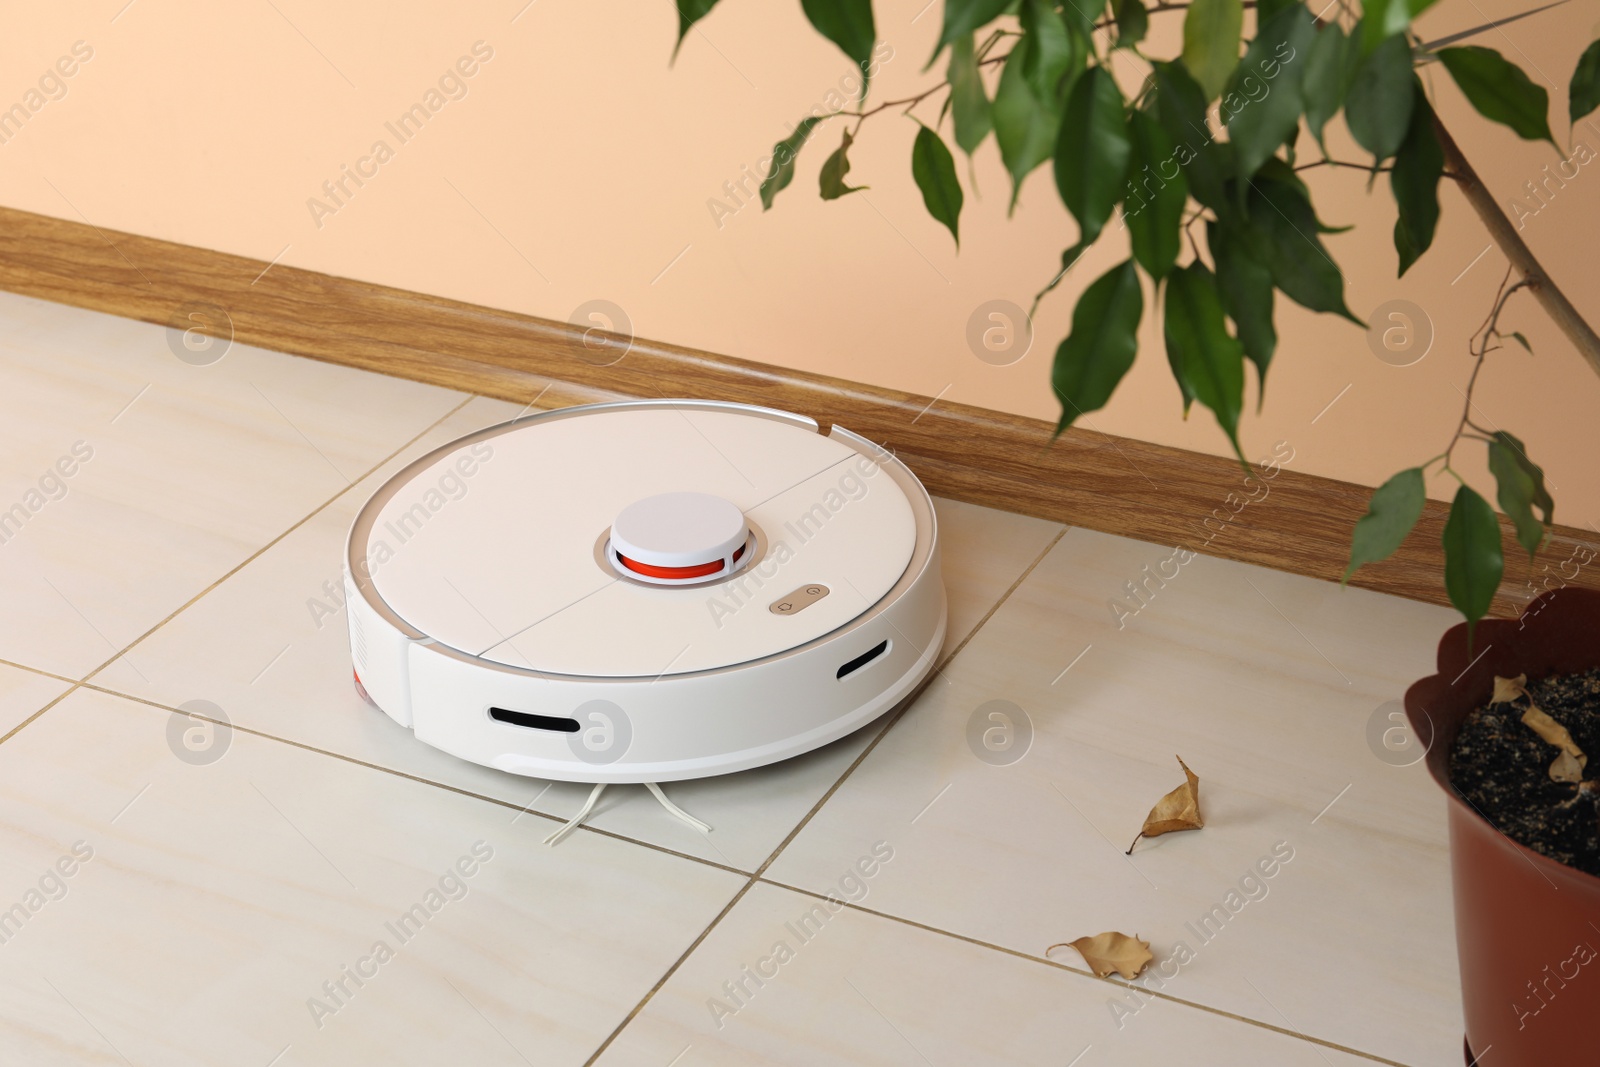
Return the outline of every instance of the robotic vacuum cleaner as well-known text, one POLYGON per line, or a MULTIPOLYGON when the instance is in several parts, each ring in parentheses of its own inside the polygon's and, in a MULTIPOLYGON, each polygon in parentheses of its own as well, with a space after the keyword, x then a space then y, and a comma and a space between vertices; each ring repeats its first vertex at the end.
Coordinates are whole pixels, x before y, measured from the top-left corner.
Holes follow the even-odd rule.
POLYGON ((353 664, 362 694, 421 741, 458 757, 518 775, 596 784, 615 783, 655 783, 741 771, 801 754, 844 736, 889 710, 929 676, 945 635, 946 612, 933 507, 918 478, 888 452, 836 425, 825 436, 810 418, 755 406, 693 399, 595 404, 540 413, 478 431, 414 461, 380 487, 355 518, 348 540, 344 574, 353 664))

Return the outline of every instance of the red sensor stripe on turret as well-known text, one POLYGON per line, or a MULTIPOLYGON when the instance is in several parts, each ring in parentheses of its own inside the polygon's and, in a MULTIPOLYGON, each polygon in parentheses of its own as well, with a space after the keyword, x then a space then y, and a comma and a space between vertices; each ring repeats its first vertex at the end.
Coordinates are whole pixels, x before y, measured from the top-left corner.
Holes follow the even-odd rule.
MULTIPOLYGON (((685 567, 661 567, 637 561, 617 553, 617 557, 624 566, 630 570, 646 576, 662 579, 687 579, 707 576, 721 571, 724 567, 724 561, 718 560, 708 563, 685 567)), ((732 559, 736 562, 743 554, 746 546, 742 546, 733 554, 732 559)))

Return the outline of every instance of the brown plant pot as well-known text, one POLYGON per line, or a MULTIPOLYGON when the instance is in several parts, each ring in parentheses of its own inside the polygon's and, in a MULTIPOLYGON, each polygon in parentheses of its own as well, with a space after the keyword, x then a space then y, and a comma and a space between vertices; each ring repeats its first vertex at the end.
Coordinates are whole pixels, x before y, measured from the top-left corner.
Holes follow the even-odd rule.
POLYGON ((1439 645, 1436 674, 1416 682, 1406 693, 1405 704, 1413 734, 1427 750, 1427 766, 1447 796, 1454 903, 1469 1065, 1482 1056, 1486 1067, 1509 1067, 1580 1062, 1595 1053, 1600 1036, 1600 887, 1600 878, 1556 862, 1505 837, 1450 785, 1449 754, 1464 718, 1491 697, 1494 677, 1525 673, 1531 678, 1586 671, 1600 665, 1600 592, 1566 586, 1538 597, 1520 619, 1480 621, 1470 647, 1465 623, 1447 630, 1439 645))

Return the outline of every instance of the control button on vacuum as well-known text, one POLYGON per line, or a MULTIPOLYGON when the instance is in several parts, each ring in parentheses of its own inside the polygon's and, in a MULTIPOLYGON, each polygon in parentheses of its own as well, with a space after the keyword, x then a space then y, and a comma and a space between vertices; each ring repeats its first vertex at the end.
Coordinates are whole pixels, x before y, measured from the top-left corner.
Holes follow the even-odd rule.
POLYGON ((769 609, 773 614, 795 615, 817 601, 829 595, 830 591, 827 586, 819 584, 809 584, 793 591, 770 605, 769 609))

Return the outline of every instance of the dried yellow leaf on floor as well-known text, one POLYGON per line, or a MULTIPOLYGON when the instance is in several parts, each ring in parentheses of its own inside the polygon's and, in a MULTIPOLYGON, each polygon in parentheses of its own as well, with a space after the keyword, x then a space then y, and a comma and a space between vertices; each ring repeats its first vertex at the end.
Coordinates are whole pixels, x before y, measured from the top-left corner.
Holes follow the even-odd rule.
POLYGON ((1077 949, 1096 976, 1104 978, 1115 972, 1125 979, 1132 979, 1138 976, 1153 958, 1148 942, 1119 932, 1110 931, 1051 946, 1046 951, 1046 955, 1055 948, 1069 946, 1077 949))
POLYGON ((1508 703, 1527 695, 1525 687, 1526 674, 1520 674, 1514 678, 1494 677, 1494 689, 1490 704, 1508 703))
POLYGON ((1176 757, 1186 777, 1186 782, 1162 797, 1146 817, 1141 831, 1127 851, 1129 855, 1141 837, 1153 837, 1172 832, 1202 828, 1204 824, 1198 805, 1199 779, 1184 763, 1180 757, 1176 757))

